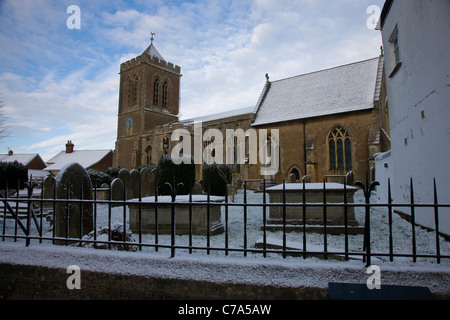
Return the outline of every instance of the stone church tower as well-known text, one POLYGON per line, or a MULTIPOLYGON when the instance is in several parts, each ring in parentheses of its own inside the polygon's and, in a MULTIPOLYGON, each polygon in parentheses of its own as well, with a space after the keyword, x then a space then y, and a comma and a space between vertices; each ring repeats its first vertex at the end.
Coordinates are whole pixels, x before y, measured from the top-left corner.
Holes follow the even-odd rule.
POLYGON ((159 126, 178 121, 181 71, 180 67, 165 61, 153 44, 153 36, 150 46, 139 56, 121 64, 117 139, 115 149, 114 166, 131 169, 142 165, 142 154, 146 151, 142 147, 142 140, 145 134, 159 126))

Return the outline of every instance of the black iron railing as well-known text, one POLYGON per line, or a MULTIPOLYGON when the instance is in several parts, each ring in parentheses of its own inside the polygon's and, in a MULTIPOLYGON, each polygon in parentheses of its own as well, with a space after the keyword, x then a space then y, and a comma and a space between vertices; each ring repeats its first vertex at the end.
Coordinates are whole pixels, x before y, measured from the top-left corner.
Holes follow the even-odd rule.
POLYGON ((242 254, 245 258, 249 254, 259 254, 266 258, 275 254, 285 258, 289 256, 298 256, 304 259, 310 256, 320 256, 325 259, 333 259, 337 257, 346 260, 358 258, 370 266, 374 257, 393 261, 397 258, 410 258, 414 263, 420 258, 431 259, 437 263, 450 258, 449 251, 441 252, 441 244, 446 241, 440 231, 439 219, 442 208, 450 208, 450 204, 439 204, 435 182, 433 188, 433 203, 415 203, 413 184, 411 179, 411 188, 410 203, 393 203, 390 182, 388 182, 388 203, 381 204, 370 200, 378 182, 367 183, 356 182, 363 195, 362 202, 351 202, 347 197, 347 185, 343 184, 342 203, 328 203, 326 182, 324 181, 322 192, 322 202, 308 203, 306 197, 305 181, 299 192, 301 200, 294 203, 288 202, 286 198, 286 183, 283 183, 282 201, 270 203, 267 198, 266 182, 262 181, 262 189, 257 193, 259 201, 249 201, 248 196, 255 195, 254 191, 248 190, 245 182, 240 193, 241 198, 231 203, 228 196, 224 195, 223 199, 212 201, 209 192, 203 201, 195 201, 192 194, 186 196, 183 202, 178 202, 177 188, 171 185, 172 193, 169 198, 158 196, 142 197, 140 189, 137 199, 127 199, 125 185, 123 199, 119 200, 112 200, 111 185, 108 191, 110 199, 98 199, 98 190, 94 187, 91 199, 70 199, 70 190, 67 190, 67 199, 56 199, 56 184, 53 189, 54 195, 51 199, 44 198, 44 188, 38 189, 27 183, 25 190, 8 196, 8 190, 2 191, 0 197, 1 242, 25 240, 26 247, 32 242, 71 245, 83 245, 90 244, 95 248, 105 244, 109 249, 118 245, 128 248, 132 247, 140 251, 150 247, 156 252, 163 249, 170 249, 170 256, 174 257, 179 250, 192 254, 201 251, 209 255, 216 252, 227 256, 231 253, 242 254), (423 251, 416 237, 418 229, 416 222, 416 211, 424 208, 431 208, 434 221, 433 233, 434 241, 433 252, 423 251), (397 247, 394 220, 396 210, 408 213, 410 230, 404 235, 412 242, 398 252, 397 247), (323 216, 320 236, 314 235, 315 239, 322 238, 318 245, 310 247, 307 213, 308 208, 321 208, 323 216), (379 226, 374 229, 371 220, 379 213, 380 208, 388 218, 382 223, 387 233, 387 245, 381 250, 372 235, 377 233, 379 226), (328 224, 329 211, 337 207, 343 209, 344 219, 340 235, 331 234, 332 226, 328 224), (69 232, 70 214, 70 204, 78 204, 81 212, 78 216, 80 229, 79 237, 71 237, 69 232), (360 210, 363 232, 360 236, 352 234, 348 222, 348 214, 350 210, 360 210), (65 205, 66 225, 64 236, 56 235, 56 211, 59 204, 65 205), (275 206, 282 209, 281 225, 277 232, 271 229, 268 220, 268 211, 275 206), (198 236, 194 231, 194 216, 200 209, 205 210, 206 230, 204 234, 198 236), (220 206, 220 218, 224 230, 218 234, 212 234, 210 227, 213 207, 220 206), (87 230, 83 230, 83 209, 92 205, 92 220, 94 226, 90 237, 85 236, 87 230), (137 215, 137 221, 132 234, 138 239, 130 243, 125 237, 130 228, 130 207, 137 215), (181 206, 187 216, 188 229, 184 229, 184 235, 179 239, 177 219, 181 214, 181 206), (122 225, 123 239, 114 239, 112 234, 113 220, 122 225), (287 216, 287 211, 293 208, 298 211, 301 222, 293 225, 287 216), (170 219, 170 232, 161 232, 161 221, 170 219), (108 226, 107 237, 99 235, 97 228, 100 224, 108 226), (144 219, 148 219, 148 215, 152 215, 152 231, 144 228, 144 219), (268 239, 281 234, 281 240, 275 244, 268 239), (164 217, 163 207, 170 208, 170 217, 164 217), (249 238, 249 233, 259 236, 258 246, 254 242, 256 238, 249 238), (251 219, 259 219, 257 224, 251 219), (253 212, 249 218, 249 210, 253 212))

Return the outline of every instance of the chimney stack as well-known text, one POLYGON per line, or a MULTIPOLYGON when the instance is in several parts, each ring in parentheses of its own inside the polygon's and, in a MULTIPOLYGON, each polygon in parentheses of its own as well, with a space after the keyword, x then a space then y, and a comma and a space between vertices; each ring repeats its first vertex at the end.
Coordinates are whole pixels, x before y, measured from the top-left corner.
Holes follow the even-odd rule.
POLYGON ((72 141, 69 140, 67 144, 65 145, 66 147, 66 153, 72 153, 74 148, 74 143, 73 145, 72 141))

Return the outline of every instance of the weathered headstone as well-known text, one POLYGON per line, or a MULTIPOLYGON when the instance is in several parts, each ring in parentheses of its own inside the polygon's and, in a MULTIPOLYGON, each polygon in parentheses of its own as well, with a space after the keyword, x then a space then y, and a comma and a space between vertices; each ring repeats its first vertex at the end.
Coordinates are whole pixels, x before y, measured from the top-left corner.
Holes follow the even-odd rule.
MULTIPOLYGON (((122 180, 123 184, 127 190, 129 189, 131 177, 130 178, 130 173, 128 169, 123 168, 119 171, 118 176, 118 178, 122 180)), ((127 199, 128 197, 128 190, 127 192, 127 199)))
POLYGON ((154 196, 155 192, 155 184, 156 182, 155 175, 148 167, 141 169, 140 173, 141 177, 141 193, 142 197, 154 196))
POLYGON ((158 176, 159 172, 157 168, 155 168, 151 170, 150 186, 151 194, 149 195, 154 196, 156 192, 157 194, 158 180, 158 176))
MULTIPOLYGON (((121 179, 119 178, 117 178, 113 180, 111 184, 111 200, 118 201, 123 201, 124 199, 124 185, 121 179)), ((119 206, 121 204, 119 204, 114 205, 113 203, 113 207, 119 206)))
MULTIPOLYGON (((43 186, 43 198, 46 199, 54 199, 55 195, 54 193, 55 189, 55 183, 56 185, 55 178, 50 174, 44 179, 43 186)), ((43 205, 44 209, 47 208, 47 209, 53 207, 53 202, 44 202, 43 205)))
POLYGON ((50 173, 44 180, 43 185, 43 192, 44 190, 43 197, 45 199, 53 199, 54 197, 55 179, 50 173))
POLYGON ((243 184, 243 181, 241 179, 237 179, 234 183, 235 186, 234 186, 236 190, 241 189, 243 184))
POLYGON ((195 183, 192 189, 192 195, 201 195, 202 193, 202 189, 203 189, 201 184, 199 183, 201 182, 195 182, 195 183))
POLYGON ((142 168, 140 172, 141 180, 140 178, 141 188, 141 196, 144 197, 150 196, 150 177, 151 173, 150 169, 145 167, 146 168, 142 168))
MULTIPOLYGON (((56 203, 55 220, 55 233, 56 237, 82 239, 80 238, 93 230, 93 207, 92 203, 83 203, 75 201, 70 201, 75 199, 92 200, 92 184, 89 176, 85 169, 78 163, 71 163, 62 168, 56 178, 56 186, 57 190, 56 195, 56 199, 68 199, 65 201, 56 203)), ((55 244, 62 245, 67 241, 55 241, 55 244)))
POLYGON ((346 181, 347 185, 353 186, 355 181, 354 180, 354 175, 352 171, 351 171, 346 174, 346 181))
POLYGON ((139 191, 140 177, 140 173, 137 169, 133 169, 130 173, 130 183, 127 187, 127 199, 135 199, 139 197, 139 191))

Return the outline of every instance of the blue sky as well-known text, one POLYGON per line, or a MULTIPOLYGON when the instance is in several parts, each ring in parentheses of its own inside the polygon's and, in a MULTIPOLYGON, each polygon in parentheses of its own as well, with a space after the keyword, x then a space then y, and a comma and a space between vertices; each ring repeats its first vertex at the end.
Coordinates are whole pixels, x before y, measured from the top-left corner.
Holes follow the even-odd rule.
POLYGON ((180 112, 181 119, 255 105, 264 86, 266 73, 275 80, 376 57, 380 54, 381 32, 369 28, 367 23, 375 14, 367 8, 374 6, 383 7, 384 0, 201 0, 179 1, 141 0, 128 1, 82 0, 53 1, 49 0, 0 0, 0 97, 4 105, 2 111, 7 120, 8 137, 0 140, 0 153, 7 153, 9 147, 16 153, 39 153, 44 161, 61 151, 68 140, 72 140, 77 150, 114 149, 116 137, 120 63, 140 55, 150 45, 150 32, 156 33, 154 44, 165 60, 180 66, 182 70, 180 112), (66 22, 72 16, 66 10, 71 4, 80 7, 81 29, 68 29, 66 22))

